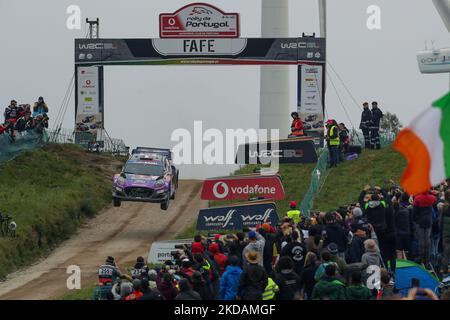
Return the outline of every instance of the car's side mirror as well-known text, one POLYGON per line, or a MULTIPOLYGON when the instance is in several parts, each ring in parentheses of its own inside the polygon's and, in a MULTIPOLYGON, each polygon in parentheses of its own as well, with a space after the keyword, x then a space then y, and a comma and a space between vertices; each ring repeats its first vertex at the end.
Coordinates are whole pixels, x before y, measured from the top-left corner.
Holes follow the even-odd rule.
POLYGON ((126 174, 123 172, 121 172, 120 176, 125 179, 126 179, 126 174))

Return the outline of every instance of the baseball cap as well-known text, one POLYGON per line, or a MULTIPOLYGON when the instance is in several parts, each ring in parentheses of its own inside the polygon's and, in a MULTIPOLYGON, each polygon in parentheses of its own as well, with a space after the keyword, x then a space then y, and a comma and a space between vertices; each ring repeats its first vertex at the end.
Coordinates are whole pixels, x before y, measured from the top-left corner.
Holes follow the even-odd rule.
POLYGON ((338 247, 336 243, 331 243, 327 246, 327 250, 332 254, 337 254, 338 252, 338 247))
POLYGON ((248 238, 251 239, 255 239, 257 238, 256 233, 255 231, 249 231, 248 234, 248 238))

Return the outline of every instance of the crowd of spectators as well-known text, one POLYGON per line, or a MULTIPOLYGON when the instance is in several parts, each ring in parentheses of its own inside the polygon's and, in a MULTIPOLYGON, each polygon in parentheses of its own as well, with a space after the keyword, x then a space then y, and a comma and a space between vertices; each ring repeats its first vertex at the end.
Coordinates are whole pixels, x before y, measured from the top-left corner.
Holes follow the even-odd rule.
POLYGON ((33 108, 28 104, 22 104, 18 105, 16 100, 11 100, 10 105, 5 108, 4 115, 4 120, 3 124, 0 124, 0 135, 7 134, 13 139, 18 135, 29 130, 33 130, 41 134, 45 128, 48 128, 48 107, 43 97, 39 97, 37 102, 34 103, 33 108))
POLYGON ((424 299, 450 299, 450 290, 444 290, 438 295, 430 290, 412 286, 407 297, 401 297, 395 287, 396 265, 397 257, 418 262, 442 279, 447 278, 450 249, 450 213, 449 209, 450 193, 448 180, 428 192, 412 197, 393 185, 385 188, 366 186, 361 192, 358 202, 329 212, 314 212, 309 218, 302 214, 293 216, 291 209, 276 227, 265 223, 251 230, 247 229, 234 234, 220 234, 206 238, 197 234, 190 246, 183 246, 172 252, 172 258, 159 268, 149 269, 143 258, 139 257, 130 275, 122 274, 111 256, 99 270, 99 284, 95 290, 95 299, 128 300, 303 300, 323 300, 416 299, 417 295, 424 299), (379 283, 369 281, 372 268, 379 268, 379 283))

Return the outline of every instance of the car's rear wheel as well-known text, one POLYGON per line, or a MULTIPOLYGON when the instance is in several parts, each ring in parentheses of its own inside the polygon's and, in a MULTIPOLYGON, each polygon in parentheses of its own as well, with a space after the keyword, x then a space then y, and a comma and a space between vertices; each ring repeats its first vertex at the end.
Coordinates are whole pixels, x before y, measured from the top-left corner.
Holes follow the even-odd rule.
POLYGON ((121 205, 121 200, 119 198, 115 198, 114 196, 113 201, 114 207, 120 207, 121 205))

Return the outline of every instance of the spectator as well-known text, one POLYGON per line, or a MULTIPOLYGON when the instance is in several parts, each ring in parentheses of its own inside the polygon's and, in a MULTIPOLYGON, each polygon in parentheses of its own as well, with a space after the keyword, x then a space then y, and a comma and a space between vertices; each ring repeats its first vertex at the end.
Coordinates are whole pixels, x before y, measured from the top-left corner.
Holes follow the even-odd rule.
POLYGON ((326 234, 325 235, 324 245, 327 246, 331 243, 336 243, 338 251, 336 254, 343 259, 345 259, 345 253, 348 239, 345 231, 342 225, 337 222, 335 216, 332 212, 328 212, 325 216, 326 225, 325 230, 326 234))
POLYGON ((330 254, 330 260, 336 264, 338 268, 339 274, 344 275, 345 274, 347 270, 347 266, 345 260, 340 257, 338 247, 335 243, 331 243, 327 246, 327 250, 330 254))
POLYGON ((208 286, 206 282, 203 278, 201 273, 199 271, 195 271, 192 276, 192 289, 199 294, 202 300, 211 300, 213 296, 209 286, 208 286))
POLYGON ((140 257, 138 257, 134 266, 131 271, 132 280, 133 279, 141 279, 145 277, 146 279, 148 276, 149 269, 148 267, 145 263, 144 259, 141 255, 140 257))
POLYGON ((180 272, 181 275, 186 278, 191 278, 192 276, 195 271, 192 266, 192 262, 188 259, 187 258, 182 260, 180 272))
POLYGON ((226 270, 223 275, 220 284, 220 295, 221 299, 226 300, 235 300, 238 292, 240 278, 242 273, 242 269, 239 265, 240 259, 236 256, 230 256, 229 260, 229 264, 226 268, 226 270))
POLYGON ((117 282, 122 276, 122 275, 120 271, 115 262, 114 258, 110 256, 108 256, 104 264, 100 266, 98 271, 99 283, 104 284, 111 283, 113 284, 117 282))
POLYGON ((39 97, 37 102, 34 103, 33 108, 33 117, 36 117, 40 115, 45 116, 46 116, 49 110, 47 105, 45 102, 43 97, 39 97))
POLYGON ((304 126, 302 121, 298 113, 299 112, 293 112, 292 111, 291 116, 293 120, 291 126, 291 135, 288 137, 293 137, 304 136, 304 126))
POLYGON ((143 293, 141 291, 141 280, 139 279, 134 279, 132 283, 133 287, 133 292, 127 296, 125 300, 138 300, 142 297, 143 293))
POLYGON ((400 199, 394 202, 394 208, 395 224, 397 236, 397 257, 400 259, 405 259, 409 257, 409 252, 410 252, 414 229, 413 212, 412 207, 409 202, 410 196, 406 193, 402 193, 400 199))
POLYGON ((106 284, 98 283, 94 290, 93 299, 94 300, 111 300, 112 283, 107 283, 106 284))
POLYGON ((325 268, 329 265, 331 264, 335 266, 335 270, 339 269, 338 268, 337 264, 335 262, 331 261, 331 255, 329 251, 325 249, 324 249, 321 254, 321 257, 322 261, 318 268, 317 268, 316 272, 314 276, 315 281, 318 282, 325 274, 325 268))
POLYGON ((329 120, 326 122, 327 132, 326 137, 327 145, 330 155, 330 165, 329 163, 330 168, 335 167, 336 167, 339 161, 339 146, 340 142, 339 135, 339 131, 338 126, 335 120, 329 120))
POLYGON ((348 300, 370 300, 372 297, 371 291, 368 288, 368 287, 362 284, 362 275, 360 271, 354 271, 351 275, 351 283, 348 287, 346 291, 347 296, 348 300))
POLYGON ((294 266, 293 267, 298 276, 302 273, 304 266, 304 261, 306 253, 306 249, 304 245, 299 241, 300 237, 299 231, 295 230, 290 236, 292 240, 291 242, 285 245, 281 253, 281 257, 288 256, 293 262, 294 266))
POLYGON ((344 123, 340 123, 339 125, 339 129, 340 149, 342 162, 344 159, 344 155, 348 153, 350 142, 350 137, 349 132, 350 132, 346 127, 344 123))
POLYGON ((239 263, 242 267, 243 258, 242 260, 244 248, 249 244, 245 241, 245 235, 243 232, 239 232, 234 235, 231 235, 230 240, 232 237, 232 241, 231 241, 228 246, 228 250, 229 256, 235 255, 234 256, 238 257, 239 261, 239 263))
POLYGON ((15 123, 16 120, 19 115, 19 111, 17 105, 17 101, 13 100, 12 99, 9 106, 5 108, 4 115, 5 122, 10 122, 15 123))
POLYGON ((278 262, 276 269, 275 282, 279 289, 278 293, 276 295, 276 300, 291 300, 298 299, 300 295, 301 283, 300 278, 294 270, 294 264, 292 260, 289 256, 282 256, 278 262))
POLYGON ((441 214, 441 219, 442 239, 443 255, 441 263, 441 271, 440 273, 444 275, 445 278, 448 274, 448 268, 450 260, 450 211, 449 207, 450 197, 450 190, 445 191, 445 202, 441 203, 439 207, 441 214))
POLYGON ((306 298, 307 300, 311 300, 312 294, 313 289, 316 282, 314 278, 316 272, 318 268, 317 262, 317 258, 316 254, 312 252, 308 252, 305 259, 305 267, 302 273, 300 278, 301 294, 301 298, 306 298))
POLYGON ((240 282, 238 292, 238 299, 247 300, 262 300, 262 296, 268 283, 268 278, 266 273, 264 269, 260 264, 261 258, 261 254, 257 251, 249 251, 245 253, 245 260, 248 264, 242 273, 240 278, 240 282))
POLYGON ((175 287, 174 283, 174 279, 172 275, 168 272, 164 272, 162 276, 162 280, 160 284, 158 285, 158 289, 162 295, 165 299, 166 300, 174 300, 178 293, 178 291, 175 287))
POLYGON ((30 112, 26 112, 24 115, 19 118, 15 124, 15 130, 19 131, 17 132, 22 132, 26 130, 29 130, 34 128, 34 121, 31 117, 31 113, 30 112))
POLYGON ((175 300, 201 300, 201 298, 200 294, 195 291, 191 289, 189 282, 187 279, 181 279, 179 283, 179 287, 180 291, 178 295, 176 296, 175 300))
POLYGON ((336 272, 336 267, 334 264, 330 264, 325 267, 325 275, 321 279, 314 287, 312 294, 312 300, 347 300, 345 285, 339 280, 335 278, 336 272))
POLYGON ((291 218, 296 226, 299 223, 300 219, 300 214, 301 214, 300 210, 297 209, 297 205, 295 201, 291 201, 289 206, 290 208, 291 209, 287 212, 287 216, 288 216, 290 220, 291 218))
POLYGON ((164 298, 160 293, 160 292, 156 290, 152 290, 150 287, 150 283, 148 279, 146 278, 145 278, 141 280, 141 284, 142 296, 138 299, 141 300, 164 300, 164 298))
POLYGON ((215 243, 210 244, 208 249, 212 254, 214 259, 218 265, 220 269, 219 270, 219 275, 222 275, 225 270, 226 265, 227 261, 227 256, 220 252, 220 248, 218 244, 218 243, 213 242, 215 243))
POLYGON ((422 263, 428 268, 430 268, 430 262, 431 230, 432 225, 433 205, 437 202, 437 198, 429 193, 423 193, 418 195, 414 198, 413 207, 413 218, 415 223, 415 227, 416 237, 418 241, 419 251, 419 255, 416 260, 418 263, 422 263))
POLYGON ((258 263, 262 266, 263 266, 263 262, 261 258, 264 252, 265 239, 258 232, 254 231, 249 231, 248 233, 248 237, 249 241, 248 245, 244 248, 243 252, 244 270, 246 266, 246 265, 250 263, 246 258, 249 252, 255 251, 258 252, 259 258, 258 263))
POLYGON ((374 265, 380 267, 384 266, 383 260, 380 254, 379 249, 376 243, 373 239, 369 239, 364 242, 365 252, 362 256, 361 261, 364 265, 368 266, 372 266, 374 265))
POLYGON ((201 235, 195 235, 194 240, 194 241, 191 246, 192 255, 193 254, 199 253, 203 254, 205 250, 205 247, 202 242, 203 240, 201 235))

